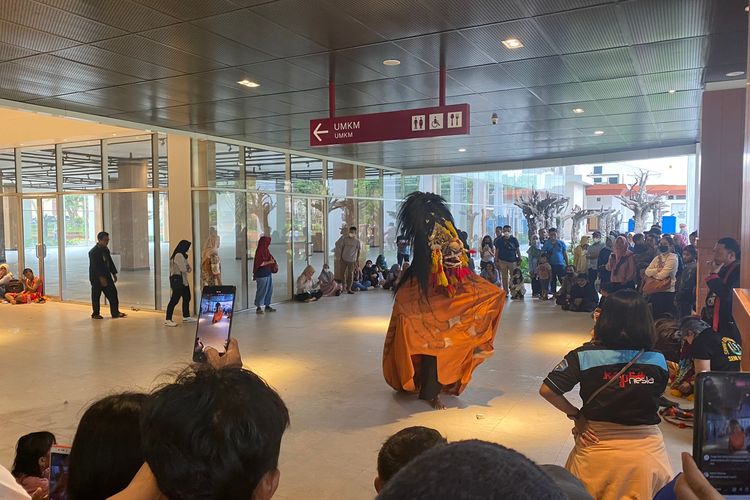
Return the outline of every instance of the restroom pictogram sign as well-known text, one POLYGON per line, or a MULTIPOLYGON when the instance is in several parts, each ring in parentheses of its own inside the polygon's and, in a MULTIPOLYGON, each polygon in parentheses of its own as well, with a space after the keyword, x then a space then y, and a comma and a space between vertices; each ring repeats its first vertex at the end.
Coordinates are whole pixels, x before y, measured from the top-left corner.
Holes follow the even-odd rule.
POLYGON ((470 104, 458 104, 453 105, 362 115, 347 116, 310 120, 310 146, 320 146, 424 138, 455 135, 466 135, 470 133, 470 104))

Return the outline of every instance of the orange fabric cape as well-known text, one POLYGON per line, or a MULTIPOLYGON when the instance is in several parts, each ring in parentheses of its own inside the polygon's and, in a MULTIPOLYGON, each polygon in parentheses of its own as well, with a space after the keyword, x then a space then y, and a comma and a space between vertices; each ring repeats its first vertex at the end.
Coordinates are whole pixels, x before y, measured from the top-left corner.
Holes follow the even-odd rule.
POLYGON ((431 290, 427 299, 423 297, 417 281, 413 279, 401 286, 397 293, 383 352, 383 373, 388 384, 398 391, 417 392, 420 388, 414 383, 421 359, 418 355, 431 355, 437 358, 438 379, 446 393, 457 395, 463 391, 471 379, 474 369, 494 352, 493 343, 506 297, 503 290, 472 273, 464 280, 455 296, 450 298, 440 292, 431 290))

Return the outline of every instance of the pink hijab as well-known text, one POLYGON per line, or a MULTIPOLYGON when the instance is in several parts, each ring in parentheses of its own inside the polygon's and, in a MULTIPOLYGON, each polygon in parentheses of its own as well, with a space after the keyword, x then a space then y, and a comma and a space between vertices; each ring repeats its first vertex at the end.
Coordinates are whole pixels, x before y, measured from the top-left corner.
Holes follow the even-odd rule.
POLYGON ((615 256, 617 262, 623 257, 631 253, 629 250, 627 238, 624 236, 620 236, 615 240, 613 253, 615 256))

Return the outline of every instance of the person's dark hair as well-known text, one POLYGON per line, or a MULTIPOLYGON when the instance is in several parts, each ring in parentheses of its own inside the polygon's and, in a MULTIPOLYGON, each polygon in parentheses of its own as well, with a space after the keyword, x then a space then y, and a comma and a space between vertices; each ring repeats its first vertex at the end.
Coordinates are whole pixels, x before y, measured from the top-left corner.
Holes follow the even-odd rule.
POLYGON ((541 468, 520 453, 497 444, 476 440, 469 440, 435 447, 418 456, 392 478, 378 496, 377 500, 442 500, 492 498, 511 498, 515 500, 541 500, 565 498, 565 494, 541 468))
POLYGON ((289 413, 282 399, 266 382, 253 372, 243 369, 214 370, 209 367, 193 367, 180 374, 175 382, 155 391, 144 405, 141 422, 141 437, 145 458, 154 474, 161 492, 169 498, 251 498, 257 486, 266 474, 277 469, 282 436, 289 424, 289 413))
POLYGON ((447 440, 435 429, 421 426, 412 426, 404 429, 389 437, 380 449, 377 460, 377 466, 378 476, 383 484, 390 480, 393 476, 415 458, 424 452, 436 446, 447 444, 447 440))
POLYGON ((696 230, 689 234, 689 236, 693 236, 697 238, 698 236, 698 231, 696 230))
POLYGON ((30 268, 24 268, 22 272, 22 274, 27 274, 25 273, 29 272, 33 274, 34 273, 32 269, 30 268))
POLYGON ((725 237, 718 240, 717 243, 723 245, 727 250, 733 252, 735 255, 735 259, 739 260, 741 256, 741 249, 739 243, 733 238, 729 237, 725 237))
POLYGON ((671 236, 667 234, 662 234, 664 235, 659 236, 659 242, 662 238, 663 239, 667 240, 668 244, 669 245, 671 250, 675 251, 675 245, 674 240, 671 236))
POLYGON ((20 437, 16 445, 16 453, 11 472, 13 476, 17 478, 22 475, 38 477, 42 477, 44 471, 40 470, 39 459, 48 455, 51 447, 56 441, 55 435, 45 430, 40 432, 34 432, 20 437))
POLYGON ((512 228, 511 226, 506 224, 507 225, 504 225, 502 229, 504 230, 507 229, 511 230, 512 228))
POLYGON ((548 234, 553 232, 556 233, 558 232, 556 228, 551 228, 549 229, 548 230, 548 234))
POLYGON ((181 240, 177 245, 174 250, 170 258, 170 259, 174 259, 177 254, 182 254, 187 260, 188 256, 187 253, 191 245, 191 242, 187 240, 181 240))
POLYGON ((494 244, 493 243, 492 237, 488 235, 485 235, 482 240, 482 246, 483 246, 488 243, 490 245, 494 244))
POLYGON ((105 238, 109 236, 109 233, 104 231, 102 231, 97 234, 97 241, 101 241, 105 238))
POLYGON ((105 499, 125 489, 143 464, 145 460, 141 445, 140 420, 142 407, 148 396, 143 393, 125 392, 108 396, 92 404, 82 416, 73 441, 69 461, 68 495, 71 500, 82 499, 105 499))
POLYGON ((350 233, 351 231, 355 231, 355 232, 359 229, 355 226, 350 226, 349 229, 350 233))
POLYGON ((690 254, 693 258, 693 259, 697 259, 697 248, 692 245, 688 245, 683 248, 683 252, 686 252, 690 254))
POLYGON ((633 235, 633 242, 636 243, 641 243, 645 241, 645 235, 642 233, 638 233, 633 235))
POLYGON ((598 234, 599 238, 600 237, 602 236, 601 232, 597 230, 592 233, 592 237, 596 238, 598 234))
POLYGON ((653 316, 649 305, 641 294, 631 289, 623 289, 609 295, 607 300, 602 308, 601 314, 594 328, 594 338, 610 349, 650 349, 654 346, 656 339, 653 316))
POLYGON ((585 273, 578 273, 576 277, 577 280, 584 280, 588 281, 588 275, 585 273))

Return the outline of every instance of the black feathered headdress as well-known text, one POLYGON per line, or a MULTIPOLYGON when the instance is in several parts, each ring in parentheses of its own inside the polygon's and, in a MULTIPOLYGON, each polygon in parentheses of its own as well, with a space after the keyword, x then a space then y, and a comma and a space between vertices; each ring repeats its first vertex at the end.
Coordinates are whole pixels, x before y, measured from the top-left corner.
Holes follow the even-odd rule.
POLYGON ((416 279, 423 295, 427 295, 431 285, 444 286, 452 296, 458 282, 468 273, 466 264, 467 260, 464 246, 460 241, 456 232, 454 220, 444 198, 433 193, 413 192, 407 196, 399 211, 398 218, 398 232, 409 240, 412 250, 412 261, 410 266, 404 273, 399 283, 404 284, 412 278, 416 279), (433 263, 438 269, 433 268, 433 263), (444 270, 444 266, 450 268, 444 270))

